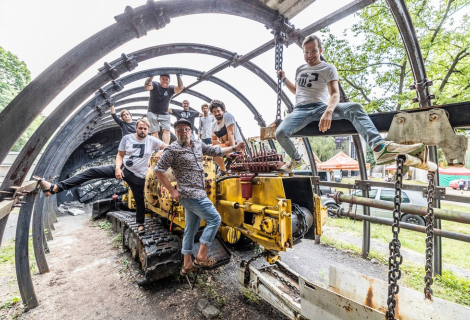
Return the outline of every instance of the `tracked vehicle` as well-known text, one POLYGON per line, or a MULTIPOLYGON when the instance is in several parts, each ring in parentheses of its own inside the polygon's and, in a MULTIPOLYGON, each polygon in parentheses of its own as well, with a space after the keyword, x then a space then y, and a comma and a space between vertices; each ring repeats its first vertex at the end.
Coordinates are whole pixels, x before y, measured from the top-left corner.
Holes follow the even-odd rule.
MULTIPOLYGON (((258 152, 254 146, 249 152, 254 156, 242 155, 230 164, 232 175, 220 178, 216 177, 216 167, 212 158, 204 156, 203 161, 206 193, 220 214, 222 219, 216 239, 210 249, 209 255, 216 257, 218 265, 228 262, 231 254, 224 244, 241 245, 253 241, 265 248, 266 259, 272 263, 279 259, 278 253, 294 246, 295 240, 304 237, 317 240, 321 234, 322 226, 326 223, 327 213, 326 208, 321 206, 321 198, 314 194, 310 177, 289 175, 285 175, 277 171, 284 163, 283 157, 274 150, 269 150, 261 144, 258 152)), ((112 222, 114 231, 121 233, 123 246, 129 248, 134 258, 141 263, 142 270, 145 275, 145 281, 154 281, 168 276, 177 270, 181 262, 181 239, 185 223, 185 215, 183 206, 172 198, 152 172, 156 163, 152 162, 146 178, 145 199, 148 212, 145 223, 146 235, 138 236, 134 215, 129 212, 108 212, 107 217, 112 222)), ((135 208, 135 201, 130 191, 123 200, 131 210, 135 208)), ((173 185, 177 185, 170 168, 166 174, 173 185)), ((202 220, 201 228, 206 224, 202 220)))

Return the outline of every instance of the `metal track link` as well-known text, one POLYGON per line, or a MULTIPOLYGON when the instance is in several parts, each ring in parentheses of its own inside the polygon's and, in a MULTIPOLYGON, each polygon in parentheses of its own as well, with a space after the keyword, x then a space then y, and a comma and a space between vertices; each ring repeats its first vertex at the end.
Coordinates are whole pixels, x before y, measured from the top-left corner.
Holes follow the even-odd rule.
POLYGON ((135 220, 135 213, 124 211, 116 211, 107 213, 107 218, 112 222, 114 232, 122 234, 122 246, 129 249, 134 259, 140 262, 145 278, 146 282, 155 281, 169 276, 177 272, 181 264, 181 242, 179 237, 173 234, 156 218, 145 218, 145 234, 141 235, 138 234, 138 226, 135 220))

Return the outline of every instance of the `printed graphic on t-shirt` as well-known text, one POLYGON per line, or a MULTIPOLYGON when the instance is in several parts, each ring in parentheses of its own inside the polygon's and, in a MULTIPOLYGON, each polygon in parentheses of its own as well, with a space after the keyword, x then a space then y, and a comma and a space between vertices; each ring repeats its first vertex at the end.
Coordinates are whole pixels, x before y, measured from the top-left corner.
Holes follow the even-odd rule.
POLYGON ((299 86, 304 87, 312 87, 312 81, 318 81, 319 74, 317 73, 304 73, 300 74, 297 82, 299 86))
POLYGON ((132 147, 138 149, 140 149, 139 154, 140 155, 134 155, 130 156, 128 160, 126 162, 126 166, 130 167, 134 164, 132 160, 134 158, 143 158, 145 149, 145 144, 133 144, 132 147))

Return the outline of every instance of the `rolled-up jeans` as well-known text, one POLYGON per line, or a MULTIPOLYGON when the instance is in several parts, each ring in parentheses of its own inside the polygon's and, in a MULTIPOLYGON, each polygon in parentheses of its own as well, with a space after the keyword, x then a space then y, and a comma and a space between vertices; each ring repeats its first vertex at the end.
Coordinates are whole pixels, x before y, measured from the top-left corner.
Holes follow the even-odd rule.
POLYGON ((201 218, 205 220, 206 225, 202 234, 199 240, 200 243, 210 247, 216 235, 219 226, 221 222, 221 218, 220 215, 210 200, 206 197, 198 199, 187 198, 183 198, 179 201, 183 206, 185 210, 185 225, 182 248, 182 254, 185 255, 191 254, 194 243, 194 238, 200 226, 201 218))
MULTIPOLYGON (((312 104, 300 105, 295 107, 292 113, 286 116, 276 131, 276 139, 290 157, 297 160, 301 158, 290 138, 293 133, 299 131, 313 121, 319 121, 328 106, 323 103, 310 103, 312 104)), ((351 121, 356 130, 364 139, 369 146, 373 149, 385 142, 381 136, 373 123, 361 105, 357 103, 339 103, 332 115, 332 120, 341 120, 345 119, 351 121)))

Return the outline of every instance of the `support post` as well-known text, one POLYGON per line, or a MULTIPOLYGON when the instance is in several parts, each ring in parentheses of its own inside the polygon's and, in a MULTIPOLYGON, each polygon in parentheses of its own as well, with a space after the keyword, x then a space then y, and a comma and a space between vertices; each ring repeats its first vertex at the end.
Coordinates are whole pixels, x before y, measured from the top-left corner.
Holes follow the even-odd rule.
POLYGON ((31 220, 32 209, 37 193, 34 191, 29 193, 24 197, 26 203, 22 205, 19 215, 17 225, 15 247, 15 264, 18 284, 22 300, 27 310, 37 307, 38 303, 31 277, 29 257, 29 228, 31 220))
MULTIPOLYGON (((434 275, 442 275, 442 238, 434 233, 433 240, 433 263, 434 275)), ((429 160, 438 164, 439 162, 437 148, 437 146, 429 146, 429 160)), ((441 219, 436 219, 435 217, 434 222, 434 228, 441 229, 441 219)), ((435 176, 435 185, 439 187, 439 166, 435 176)), ((434 208, 440 208, 440 200, 435 198, 433 204, 434 208)))
MULTIPOLYGON (((367 180, 367 171, 365 157, 363 152, 361 140, 359 135, 353 135, 353 141, 356 149, 357 159, 359 165, 361 180, 367 180)), ((365 260, 368 257, 370 249, 370 222, 363 220, 363 233, 362 252, 362 256, 365 260)), ((368 206, 364 206, 363 209, 364 215, 370 216, 370 209, 368 206)), ((369 198, 369 191, 366 187, 362 190, 364 198, 369 198)))
MULTIPOLYGON (((35 256, 36 261, 40 275, 49 272, 49 268, 46 259, 45 255, 44 236, 44 221, 43 223, 44 216, 42 210, 37 210, 38 206, 34 206, 33 215, 32 231, 33 241, 33 245, 35 256)), ((30 203, 32 204, 27 204, 28 206, 33 207, 34 203, 30 203)), ((39 202, 43 196, 39 196, 39 202)), ((27 200, 31 202, 31 197, 27 200)))

